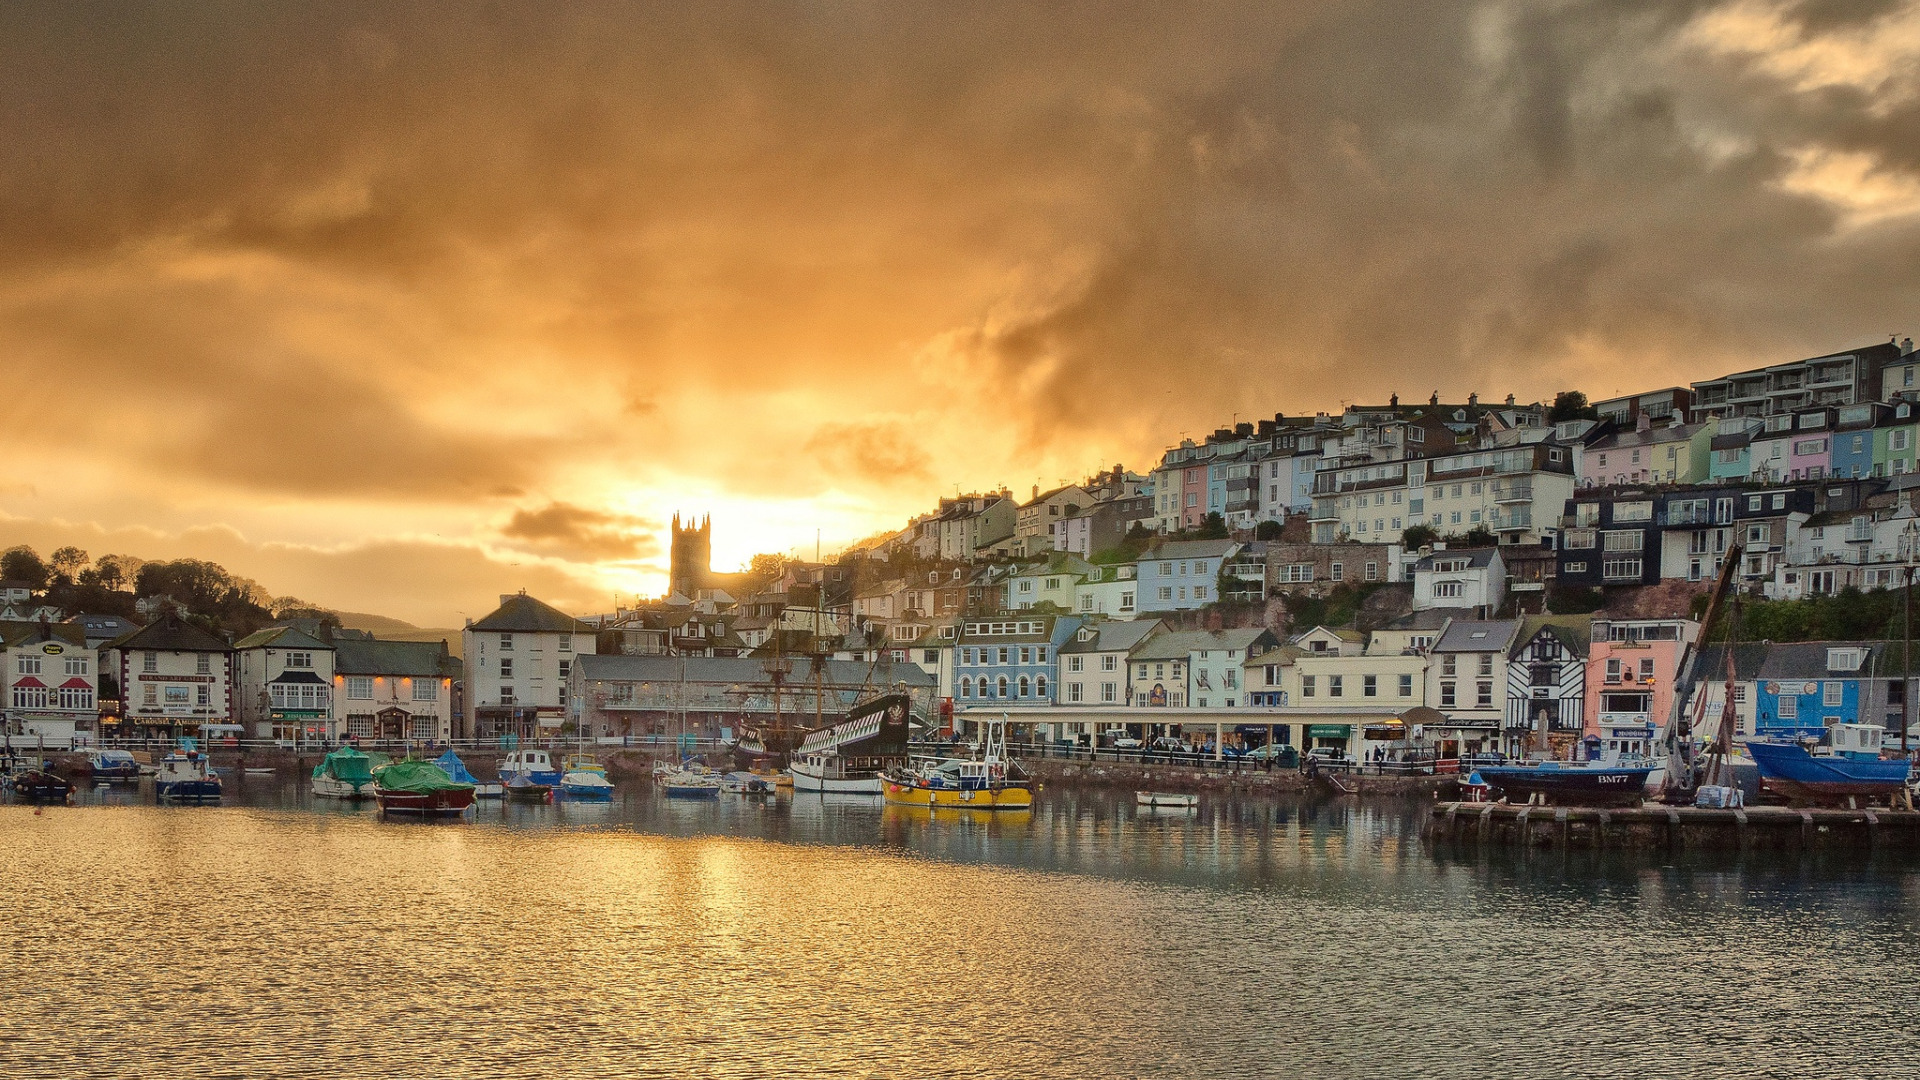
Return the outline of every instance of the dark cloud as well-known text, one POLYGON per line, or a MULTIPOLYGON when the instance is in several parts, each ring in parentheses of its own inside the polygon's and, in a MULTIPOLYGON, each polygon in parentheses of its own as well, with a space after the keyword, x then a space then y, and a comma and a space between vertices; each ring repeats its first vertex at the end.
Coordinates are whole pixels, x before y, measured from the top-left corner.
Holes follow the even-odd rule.
POLYGON ((632 518, 559 502, 555 502, 537 510, 517 509, 501 532, 506 538, 531 542, 536 547, 584 562, 638 559, 658 555, 662 549, 656 536, 644 530, 644 523, 632 518))
MULTIPOLYGON (((1223 419, 1403 394, 1614 392, 1853 345, 1912 325, 1920 281, 1914 213, 1861 214, 1829 183, 1839 164, 1892 189, 1920 183, 1920 48, 1883 39, 1910 23, 1916 3, 1741 0, 1138 5, 804 3, 263 5, 237 2, 184 5, 9 4, 0 21, 0 375, 30 407, 13 411, 14 437, 101 456, 142 481, 451 506, 536 491, 576 510, 622 484, 788 498, 846 482, 879 513, 919 510, 937 487, 1130 460, 1223 419), (112 401, 124 452, 87 431, 100 400, 112 401), (1783 67, 1780 40, 1819 54, 1783 67), (1779 33, 1739 37, 1757 19, 1779 33)), ((628 558, 626 525, 569 518, 570 534, 516 539, 628 558)))

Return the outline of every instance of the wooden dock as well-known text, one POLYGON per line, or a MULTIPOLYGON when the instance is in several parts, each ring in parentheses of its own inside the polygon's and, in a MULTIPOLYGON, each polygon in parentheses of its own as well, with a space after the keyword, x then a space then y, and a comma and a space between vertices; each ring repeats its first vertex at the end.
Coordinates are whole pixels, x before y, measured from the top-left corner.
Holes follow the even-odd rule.
POLYGON ((1430 807, 1421 828, 1423 837, 1438 845, 1490 848, 1540 848, 1684 852, 1689 851, 1739 852, 1748 850, 1798 852, 1887 849, 1920 852, 1920 811, 1801 809, 1769 806, 1727 810, 1712 810, 1649 804, 1630 809, 1511 805, 1503 803, 1437 802, 1430 807))

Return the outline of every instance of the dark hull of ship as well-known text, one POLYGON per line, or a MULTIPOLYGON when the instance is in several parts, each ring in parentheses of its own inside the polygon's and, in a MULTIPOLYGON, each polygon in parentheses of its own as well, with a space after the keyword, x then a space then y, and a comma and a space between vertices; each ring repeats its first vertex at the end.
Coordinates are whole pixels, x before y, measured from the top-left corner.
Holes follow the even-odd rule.
POLYGON ((780 728, 745 729, 737 742, 729 748, 736 769, 743 771, 760 771, 784 768, 802 740, 812 729, 788 726, 780 728))
POLYGON ((1653 767, 1613 768, 1547 768, 1515 766, 1511 767, 1483 767, 1477 770, 1483 780, 1510 801, 1524 801, 1537 794, 1550 804, 1587 807, 1638 806, 1644 798, 1644 784, 1653 767))

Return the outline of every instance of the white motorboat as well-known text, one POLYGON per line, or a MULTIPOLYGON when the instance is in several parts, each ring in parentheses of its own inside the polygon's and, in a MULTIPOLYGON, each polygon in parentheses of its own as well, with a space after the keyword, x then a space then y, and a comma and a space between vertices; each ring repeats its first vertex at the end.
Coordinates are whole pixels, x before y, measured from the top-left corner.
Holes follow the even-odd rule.
POLYGON ((1173 793, 1142 791, 1136 791, 1136 804, 1142 807, 1158 809, 1191 809, 1197 807, 1198 795, 1189 793, 1173 793))
POLYGON ((721 793, 722 779, 715 775, 683 769, 668 774, 660 781, 668 797, 673 798, 715 798, 721 793))

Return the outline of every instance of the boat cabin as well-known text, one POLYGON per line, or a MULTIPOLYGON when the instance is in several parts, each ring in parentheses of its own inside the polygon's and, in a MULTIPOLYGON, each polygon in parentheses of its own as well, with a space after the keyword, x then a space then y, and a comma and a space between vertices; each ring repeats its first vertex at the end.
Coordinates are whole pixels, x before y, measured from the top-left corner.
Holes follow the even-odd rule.
POLYGON ((1875 759, 1880 758, 1886 732, 1880 725, 1840 723, 1829 729, 1826 740, 1828 746, 1833 754, 1848 757, 1875 759))

